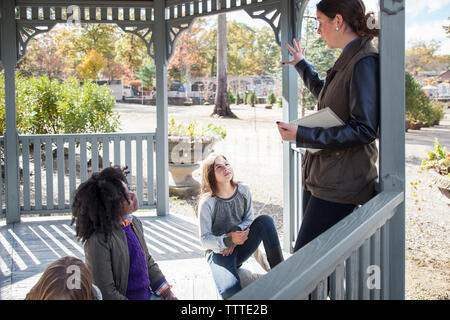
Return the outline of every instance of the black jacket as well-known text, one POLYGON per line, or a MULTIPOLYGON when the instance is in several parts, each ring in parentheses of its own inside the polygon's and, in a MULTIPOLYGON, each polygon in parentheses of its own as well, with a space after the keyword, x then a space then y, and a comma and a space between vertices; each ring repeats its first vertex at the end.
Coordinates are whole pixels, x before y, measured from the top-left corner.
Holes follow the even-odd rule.
MULTIPOLYGON (((334 127, 325 129, 320 127, 313 128, 298 126, 296 142, 298 147, 327 149, 328 148, 337 148, 350 147, 369 144, 377 138, 379 125, 379 96, 379 61, 378 57, 368 56, 357 62, 352 75, 350 87, 350 103, 349 107, 350 113, 350 118, 344 126, 334 127)), ((295 66, 306 86, 317 99, 324 85, 325 81, 319 78, 318 74, 312 65, 304 59, 295 66)))

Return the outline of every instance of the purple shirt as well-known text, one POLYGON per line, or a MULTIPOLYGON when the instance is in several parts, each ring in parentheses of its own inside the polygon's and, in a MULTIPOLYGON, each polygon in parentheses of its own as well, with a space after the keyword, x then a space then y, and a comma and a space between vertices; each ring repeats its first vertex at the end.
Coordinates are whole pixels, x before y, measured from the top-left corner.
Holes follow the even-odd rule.
POLYGON ((139 241, 130 224, 130 225, 122 227, 126 234, 129 253, 130 263, 126 296, 129 300, 149 300, 151 296, 150 286, 150 282, 149 278, 145 252, 141 246, 139 241))

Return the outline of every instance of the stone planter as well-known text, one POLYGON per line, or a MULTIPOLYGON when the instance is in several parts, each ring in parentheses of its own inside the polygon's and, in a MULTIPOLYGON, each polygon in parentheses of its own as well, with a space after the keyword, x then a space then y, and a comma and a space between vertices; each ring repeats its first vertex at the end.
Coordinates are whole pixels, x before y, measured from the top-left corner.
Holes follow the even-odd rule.
POLYGON ((192 177, 192 173, 200 167, 200 162, 213 152, 212 146, 218 141, 218 137, 204 137, 192 139, 190 137, 168 136, 169 152, 169 171, 171 175, 169 183, 169 194, 172 196, 176 196, 183 198, 199 194, 200 190, 200 183, 192 177))
POLYGON ((429 172, 431 176, 431 179, 433 183, 439 190, 443 195, 447 197, 447 199, 450 199, 450 178, 447 177, 439 174, 435 171, 431 169, 429 172))
POLYGON ((411 125, 411 121, 409 120, 405 120, 405 130, 406 132, 410 129, 411 125))

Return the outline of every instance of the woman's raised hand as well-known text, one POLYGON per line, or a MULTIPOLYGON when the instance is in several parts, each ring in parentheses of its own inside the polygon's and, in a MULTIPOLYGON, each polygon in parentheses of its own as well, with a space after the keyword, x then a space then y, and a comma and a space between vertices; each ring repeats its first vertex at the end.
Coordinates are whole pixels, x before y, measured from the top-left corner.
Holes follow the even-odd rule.
POLYGON ((294 37, 293 42, 293 47, 292 47, 288 44, 286 44, 287 47, 294 59, 292 61, 282 62, 283 65, 289 65, 294 66, 305 58, 305 48, 302 49, 300 46, 300 40, 296 40, 294 37))

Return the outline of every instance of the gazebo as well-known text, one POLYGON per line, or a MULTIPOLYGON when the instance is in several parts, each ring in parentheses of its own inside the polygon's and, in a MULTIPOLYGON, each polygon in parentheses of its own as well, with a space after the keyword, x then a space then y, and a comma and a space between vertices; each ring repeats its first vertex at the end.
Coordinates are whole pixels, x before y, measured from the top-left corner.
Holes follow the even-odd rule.
MULTIPOLYGON (((168 122, 167 65, 179 35, 188 28, 195 18, 243 9, 252 18, 265 20, 274 31, 274 40, 282 47, 282 60, 289 60, 289 53, 285 45, 301 35, 302 19, 308 0, 164 0, 142 1, 36 0, 1 0, 0 57, 4 69, 6 128, 0 140, 0 146, 4 151, 5 177, 0 176, 0 186, 5 187, 5 198, 0 192, 1 217, 6 217, 7 224, 19 224, 22 216, 41 213, 70 212, 71 195, 79 183, 87 179, 89 172, 96 172, 105 163, 128 165, 136 170, 136 191, 141 202, 140 208, 156 208, 157 216, 169 216, 168 157, 168 122), (15 75, 17 62, 25 55, 28 42, 37 35, 49 31, 57 24, 68 22, 95 23, 115 23, 126 32, 135 34, 144 41, 156 67, 156 89, 157 125, 156 132, 127 134, 19 135, 16 128, 15 75), (34 164, 34 179, 30 178, 30 165, 34 164), (41 150, 50 161, 41 160, 41 150), (67 161, 64 156, 66 147, 68 154, 67 161), (42 189, 43 182, 46 186, 44 195, 42 189), (77 160, 80 174, 77 176, 77 160)), ((405 299, 405 132, 404 128, 405 110, 404 66, 405 32, 405 0, 380 0, 381 114, 379 172, 379 193, 371 200, 258 280, 251 284, 236 295, 235 299, 302 299, 310 296, 314 299, 391 299, 405 299)), ((284 250, 292 252, 293 242, 301 221, 300 154, 292 144, 284 142, 283 150, 284 222, 284 250)), ((282 67, 283 121, 289 121, 298 117, 298 87, 297 74, 294 68, 282 67)))

